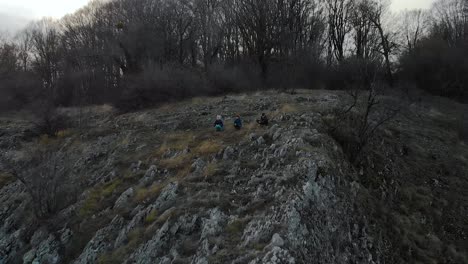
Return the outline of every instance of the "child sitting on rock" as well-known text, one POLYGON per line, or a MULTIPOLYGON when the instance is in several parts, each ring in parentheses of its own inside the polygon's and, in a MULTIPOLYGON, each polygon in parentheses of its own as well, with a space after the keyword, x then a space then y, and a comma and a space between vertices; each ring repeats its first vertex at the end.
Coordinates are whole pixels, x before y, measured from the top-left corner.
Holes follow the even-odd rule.
POLYGON ((224 123, 223 123, 221 115, 217 115, 216 120, 214 123, 215 130, 219 132, 219 131, 223 131, 224 129, 224 123))
POLYGON ((263 126, 267 126, 269 121, 268 120, 268 119, 265 113, 262 113, 262 114, 259 120, 257 120, 257 123, 263 126))
POLYGON ((242 127, 242 121, 239 115, 236 115, 234 122, 234 127, 238 130, 240 130, 242 127))

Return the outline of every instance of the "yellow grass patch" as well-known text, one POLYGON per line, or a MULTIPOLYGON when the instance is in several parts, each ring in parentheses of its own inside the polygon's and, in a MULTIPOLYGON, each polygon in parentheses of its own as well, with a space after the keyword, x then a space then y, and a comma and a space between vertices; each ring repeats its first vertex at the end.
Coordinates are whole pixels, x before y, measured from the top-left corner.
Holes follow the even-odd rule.
POLYGON ((123 183, 122 182, 119 178, 118 180, 115 180, 106 185, 105 186, 102 190, 101 195, 105 197, 108 197, 113 194, 113 193, 117 188, 119 186, 123 183))
POLYGON ((205 167, 204 174, 205 177, 210 177, 214 176, 218 172, 219 168, 218 164, 213 162, 211 163, 210 163, 205 167))
POLYGON ((136 194, 134 200, 139 203, 143 202, 144 200, 154 198, 158 196, 161 192, 165 185, 160 183, 154 183, 148 188, 141 188, 136 191, 136 194))
POLYGON ((101 203, 100 205, 101 200, 110 197, 114 192, 122 183, 121 179, 117 179, 108 183, 104 185, 97 186, 90 191, 90 193, 84 202, 78 213, 82 217, 88 216, 96 212, 100 209, 101 203))
POLYGON ((186 154, 182 154, 172 158, 165 159, 160 161, 160 165, 164 167, 164 168, 171 169, 171 170, 184 168, 188 163, 189 165, 192 158, 192 155, 189 153, 186 154))
POLYGON ((154 152, 154 156, 158 157, 162 157, 166 152, 170 150, 181 151, 187 148, 193 147, 195 138, 194 134, 191 132, 180 132, 172 134, 171 134, 165 137, 163 144, 154 152))
POLYGON ((146 224, 150 224, 154 222, 157 219, 158 215, 158 211, 155 209, 154 209, 146 216, 145 221, 146 224))
POLYGON ((298 108, 295 106, 291 104, 286 104, 282 105, 282 106, 280 110, 281 113, 293 113, 298 112, 298 108))
POLYGON ((206 141, 202 141, 196 148, 195 147, 194 154, 204 156, 213 154, 217 153, 222 149, 222 145, 218 142, 214 140, 204 140, 206 141))
POLYGON ((57 132, 57 138, 65 138, 71 136, 73 133, 74 132, 70 129, 64 129, 66 130, 61 130, 57 132))

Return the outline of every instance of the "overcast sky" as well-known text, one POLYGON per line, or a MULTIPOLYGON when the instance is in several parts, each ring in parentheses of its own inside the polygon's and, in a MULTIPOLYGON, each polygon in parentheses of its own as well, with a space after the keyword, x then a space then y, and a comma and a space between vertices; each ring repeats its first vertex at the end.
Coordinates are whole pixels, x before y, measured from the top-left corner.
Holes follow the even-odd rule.
MULTIPOLYGON (((73 12, 86 4, 90 0, 0 0, 0 31, 8 30, 13 31, 17 30, 29 22, 28 21, 46 16, 48 17, 59 18, 65 15, 65 14, 73 12)), ((428 8, 434 0, 393 0, 392 10, 397 11, 405 9, 420 8, 428 8)))

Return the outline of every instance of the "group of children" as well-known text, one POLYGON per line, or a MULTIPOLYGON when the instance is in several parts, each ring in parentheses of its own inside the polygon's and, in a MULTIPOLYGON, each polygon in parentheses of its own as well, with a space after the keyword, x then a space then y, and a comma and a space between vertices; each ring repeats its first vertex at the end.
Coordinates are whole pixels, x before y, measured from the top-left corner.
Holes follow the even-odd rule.
MULTIPOLYGON (((218 131, 223 131, 224 129, 224 123, 221 115, 217 115, 216 120, 214 123, 215 130, 218 131)), ((261 118, 256 120, 257 123, 263 126, 267 126, 269 121, 265 113, 262 113, 261 118)), ((239 115, 236 115, 234 120, 234 124, 233 124, 235 129, 240 130, 242 127, 242 121, 239 115)))

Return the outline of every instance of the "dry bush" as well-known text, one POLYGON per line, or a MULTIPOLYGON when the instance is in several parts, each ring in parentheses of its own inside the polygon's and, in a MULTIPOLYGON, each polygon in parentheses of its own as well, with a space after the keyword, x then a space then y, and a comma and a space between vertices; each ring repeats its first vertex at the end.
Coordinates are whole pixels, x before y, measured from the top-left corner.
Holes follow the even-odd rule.
POLYGON ((197 95, 204 95, 209 93, 208 86, 202 74, 193 69, 189 69, 167 65, 162 69, 159 67, 149 66, 142 70, 142 72, 129 77, 124 84, 125 88, 119 99, 115 104, 118 109, 124 112, 133 111, 160 104, 169 101, 182 99, 197 95))
POLYGON ((55 138, 60 131, 64 131, 69 127, 69 123, 67 117, 58 112, 57 109, 52 106, 51 103, 43 103, 38 106, 33 108, 36 117, 34 122, 35 130, 36 134, 41 135, 47 135, 55 138))
POLYGON ((398 108, 393 109, 388 107, 379 107, 382 105, 374 85, 372 85, 371 89, 362 91, 358 89, 350 90, 349 94, 351 98, 351 104, 344 109, 336 110, 332 115, 331 119, 325 120, 330 134, 342 147, 349 160, 353 163, 358 164, 361 160, 363 152, 368 145, 374 138, 379 128, 393 119, 399 113, 400 109, 398 108))
POLYGON ((435 35, 423 40, 418 47, 410 52, 405 53, 400 60, 401 71, 400 72, 401 78, 409 82, 414 83, 420 88, 433 94, 449 97, 464 102, 468 102, 468 59, 468 53, 466 47, 462 45, 455 46, 449 45, 435 35))
POLYGON ((72 181, 71 174, 70 161, 66 160, 67 155, 60 149, 53 145, 50 145, 28 150, 26 157, 20 160, 15 160, 4 155, 0 156, 2 168, 21 182, 30 196, 34 212, 37 217, 42 219, 47 218, 72 203, 76 201, 77 193, 76 184, 72 181))
POLYGON ((259 76, 258 69, 253 65, 246 63, 241 63, 241 64, 233 66, 220 65, 220 64, 211 65, 207 73, 209 82, 212 87, 212 91, 211 94, 224 94, 232 92, 248 91, 262 86, 262 82, 259 76))

